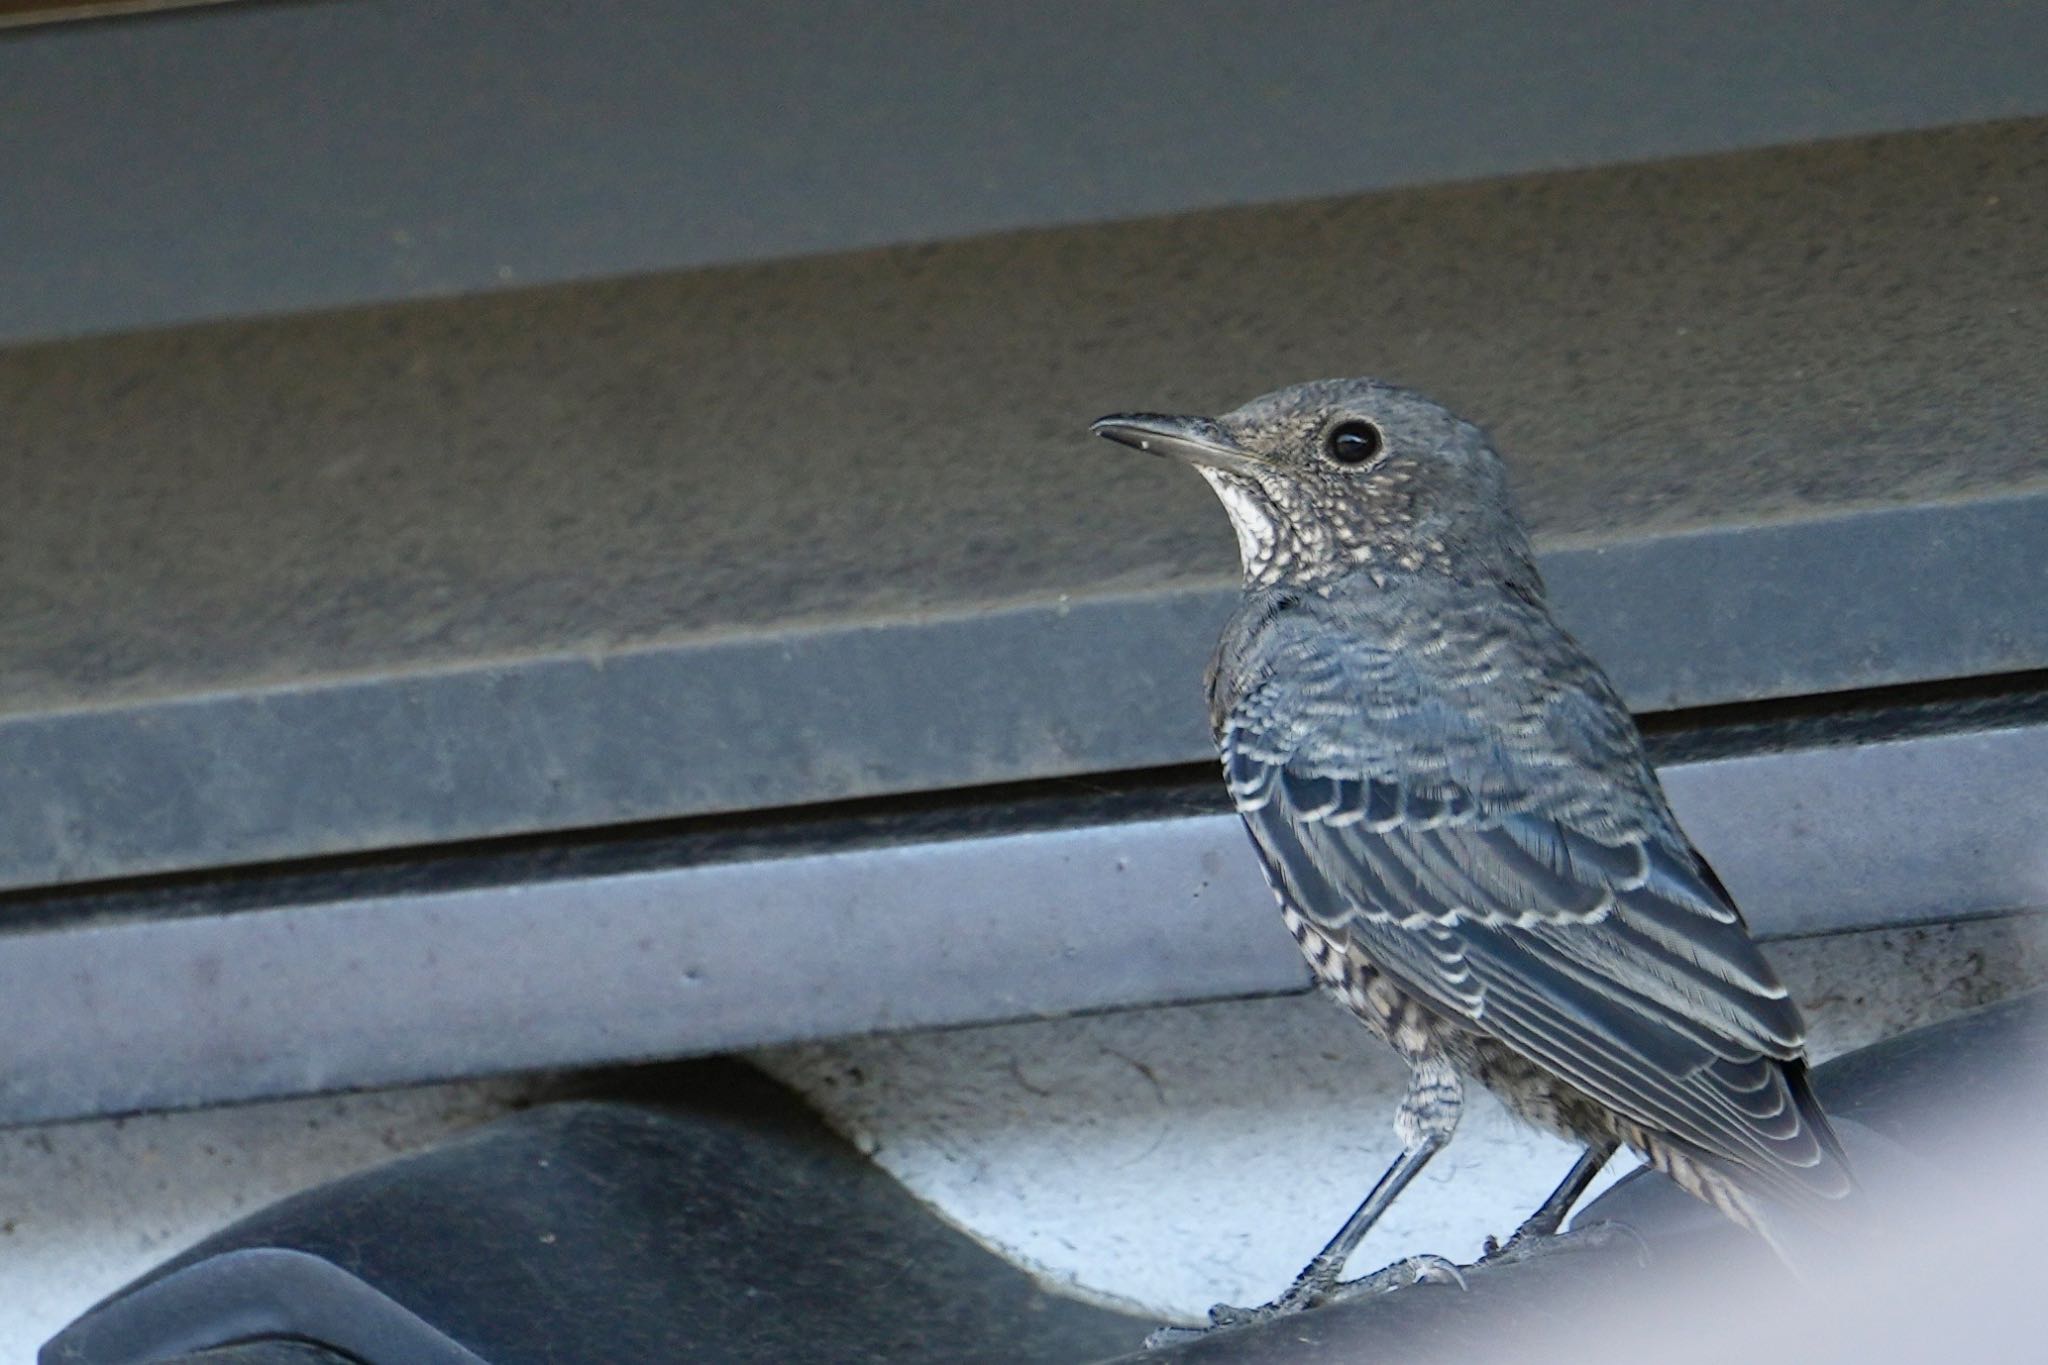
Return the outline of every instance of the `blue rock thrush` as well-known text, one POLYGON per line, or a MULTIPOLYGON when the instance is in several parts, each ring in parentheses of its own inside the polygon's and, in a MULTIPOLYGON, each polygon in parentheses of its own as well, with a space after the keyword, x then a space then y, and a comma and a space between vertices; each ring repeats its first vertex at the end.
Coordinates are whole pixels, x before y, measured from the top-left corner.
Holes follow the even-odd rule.
POLYGON ((1630 716, 1603 673, 1553 618, 1499 459, 1482 431, 1419 394, 1364 378, 1302 384, 1258 398, 1217 419, 1130 413, 1093 424, 1102 437, 1192 464, 1221 498, 1239 539, 1245 588, 1208 673, 1209 714, 1228 785, 1291 932, 1319 980, 1407 1061, 1413 1076, 1394 1123, 1403 1151, 1336 1236, 1278 1300, 1259 1309, 1213 1309, 1216 1325, 1253 1321, 1427 1274, 1441 1258, 1416 1258, 1359 1281, 1339 1282, 1343 1264, 1364 1233, 1453 1134, 1466 1076, 1488 1086, 1521 1118, 1586 1146, 1585 1156, 1508 1244, 1527 1249, 1551 1235, 1613 1151, 1626 1144, 1697 1197, 1773 1241, 1777 1210, 1823 1210, 1852 1192, 1841 1146, 1808 1086, 1803 1019, 1719 881, 1673 817, 1630 716))

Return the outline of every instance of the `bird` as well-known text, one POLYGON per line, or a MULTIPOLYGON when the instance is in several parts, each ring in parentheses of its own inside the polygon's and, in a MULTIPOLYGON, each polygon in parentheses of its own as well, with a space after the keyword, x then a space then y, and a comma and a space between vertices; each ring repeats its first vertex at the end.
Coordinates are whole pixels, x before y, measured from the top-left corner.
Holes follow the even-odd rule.
POLYGON ((1722 883, 1674 817, 1631 715, 1605 674, 1554 617, 1500 458, 1485 432, 1421 393, 1370 377, 1297 383, 1213 418, 1124 412, 1094 422, 1096 435, 1193 466, 1220 499, 1237 536, 1244 588, 1207 671, 1208 715, 1227 787, 1290 931, 1318 982, 1406 1061, 1411 1075, 1393 1123, 1402 1151, 1340 1230, 1280 1297, 1253 1310, 1217 1305, 1211 1326, 1231 1326, 1317 1306, 1353 1287, 1415 1282, 1445 1258, 1415 1256, 1376 1275, 1343 1282, 1343 1265, 1360 1240, 1455 1131, 1467 1078, 1490 1088, 1516 1117, 1584 1148, 1566 1178, 1505 1244, 1511 1251, 1548 1242, 1612 1154, 1625 1147, 1785 1255, 1787 1222, 1838 1215, 1856 1189, 1847 1158, 1809 1083, 1804 1019, 1722 883))

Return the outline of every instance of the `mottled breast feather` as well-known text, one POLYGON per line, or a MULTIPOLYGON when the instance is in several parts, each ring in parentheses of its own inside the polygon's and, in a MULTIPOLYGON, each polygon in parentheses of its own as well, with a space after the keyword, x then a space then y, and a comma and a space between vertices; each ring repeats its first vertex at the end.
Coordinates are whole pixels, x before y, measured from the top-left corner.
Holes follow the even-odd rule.
POLYGON ((1844 1196, 1851 1186, 1838 1146, 1804 1083, 1802 1018, 1729 899, 1672 818, 1627 713, 1600 672, 1532 597, 1440 578, 1387 594, 1362 581, 1321 593, 1276 589, 1250 593, 1226 633, 1211 675, 1211 712, 1227 781, 1277 894, 1333 940, 1348 945, 1444 1019, 1493 1037, 1622 1115, 1748 1175, 1758 1190, 1801 1203, 1844 1196))

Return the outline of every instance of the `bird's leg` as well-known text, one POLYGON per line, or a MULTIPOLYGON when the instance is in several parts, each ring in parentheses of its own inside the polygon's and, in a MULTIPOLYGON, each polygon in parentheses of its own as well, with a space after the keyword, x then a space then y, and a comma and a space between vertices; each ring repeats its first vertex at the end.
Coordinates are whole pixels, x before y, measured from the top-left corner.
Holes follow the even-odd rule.
POLYGON ((1439 1257, 1414 1257, 1347 1285, 1339 1285, 1342 1268, 1363 1237, 1455 1131, 1462 1105, 1462 1086, 1456 1072, 1438 1057, 1415 1060, 1408 1090, 1396 1114, 1395 1127, 1404 1149, 1329 1243, 1309 1263, 1280 1297, 1261 1307, 1248 1309, 1219 1304, 1209 1311, 1212 1326, 1240 1326, 1316 1306, 1343 1288, 1344 1297, 1443 1276, 1447 1266, 1455 1279, 1455 1268, 1439 1257))
POLYGON ((1482 1262, 1492 1262, 1511 1249, 1524 1247, 1556 1235, 1572 1208, 1611 1158, 1618 1144, 1609 1141, 1591 1144, 1580 1156, 1559 1185, 1504 1243, 1488 1238, 1483 1249, 1482 1262))

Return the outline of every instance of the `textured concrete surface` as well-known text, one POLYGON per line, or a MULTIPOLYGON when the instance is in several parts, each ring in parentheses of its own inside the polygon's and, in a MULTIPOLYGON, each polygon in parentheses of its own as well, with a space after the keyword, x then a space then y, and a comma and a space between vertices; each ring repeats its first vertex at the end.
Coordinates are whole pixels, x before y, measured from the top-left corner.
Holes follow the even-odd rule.
MULTIPOLYGON (((762 1058, 944 1216, 1076 1290, 1192 1321, 1213 1301, 1258 1302, 1277 1292, 1331 1234, 1396 1151, 1390 1118, 1406 1078, 1397 1061, 1338 1008, 1315 995, 851 1042, 779 1051, 762 1058)), ((1771 955, 1809 1012, 1816 1058, 1824 1058, 2048 981, 2048 945, 2034 919, 1994 919, 1955 925, 1776 943, 1771 955)), ((1486 1234, 1506 1234, 1555 1184, 1576 1154, 1561 1142, 1519 1127, 1483 1093, 1474 1097, 1457 1137, 1361 1248, 1353 1265, 1361 1271, 1423 1249, 1469 1260, 1486 1234)), ((1609 1168, 1610 1182, 1632 1166, 1624 1158, 1609 1168)))
POLYGON ((358 0, 238 6, 136 22, 13 34, 0 50, 0 143, 0 338, 46 335, 743 260, 1023 227, 2048 112, 2040 8, 2015 2, 1973 5, 1967 24, 1929 0, 1800 1, 1730 11, 1673 0, 1518 5, 1509 0, 1242 5, 1223 0, 983 0, 966 12, 857 0, 758 0, 705 7, 646 0, 567 6, 548 0, 358 0))
POLYGON ((1232 573, 1230 539, 1200 481, 1092 442, 1084 423, 1116 407, 1213 408, 1306 374, 1381 372, 1422 385, 1496 428, 1559 580, 1566 613, 1640 704, 1674 706, 2042 666, 2038 540, 2048 426, 2037 339, 2023 308, 2048 262, 2048 123, 2021 123, 1169 219, 17 349, 0 354, 0 405, 17 458, 0 462, 0 763, 20 776, 0 796, 16 886, 1205 758, 1195 681, 1232 573), (1855 520, 1879 507, 1901 517, 2017 515, 2006 531, 1855 520), (1756 527, 1797 537, 1767 553, 1686 531, 1756 527), (1876 623, 1795 667, 1798 642, 1866 617, 1876 623), (1888 547, 1933 558, 1898 585, 1881 575, 1888 547), (1801 620, 1819 618, 1760 648, 1751 623, 1801 620), (1861 553, 1821 541, 1864 525, 1861 553))

